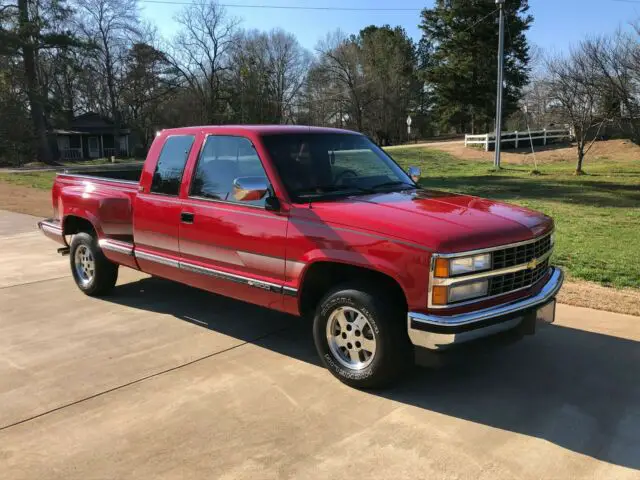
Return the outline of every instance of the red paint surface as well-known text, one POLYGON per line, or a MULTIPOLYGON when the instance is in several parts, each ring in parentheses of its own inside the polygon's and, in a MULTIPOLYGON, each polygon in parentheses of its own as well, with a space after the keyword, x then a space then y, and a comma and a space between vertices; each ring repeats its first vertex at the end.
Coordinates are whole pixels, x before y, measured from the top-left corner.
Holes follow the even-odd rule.
MULTIPOLYGON (((100 238, 132 238, 137 250, 257 280, 300 289, 308 268, 316 262, 339 262, 379 271, 396 280, 404 292, 410 310, 426 312, 429 268, 432 252, 450 253, 497 246, 531 239, 553 229, 553 221, 545 215, 524 208, 470 196, 433 191, 383 193, 331 201, 315 201, 311 206, 291 203, 261 142, 261 135, 310 131, 308 127, 262 126, 226 126, 222 127, 192 127, 162 131, 154 142, 145 163, 139 187, 105 180, 89 180, 68 175, 58 175, 52 191, 54 208, 62 220, 73 214, 86 219, 93 224, 100 238), (281 212, 273 212, 243 204, 188 198, 190 183, 203 140, 210 134, 245 136, 253 143, 282 206, 281 212), (159 153, 167 135, 192 134, 196 137, 184 173, 179 197, 148 193, 159 153), (181 211, 194 214, 193 225, 180 222, 181 211)), ((139 259, 138 264, 143 271, 250 302, 298 314, 297 299, 272 292, 139 259)), ((529 295, 532 291, 523 291, 469 307, 460 307, 457 311, 486 306, 529 295)), ((313 128, 313 131, 335 133, 343 130, 313 128)), ((105 253, 114 261, 119 261, 118 256, 105 253)))

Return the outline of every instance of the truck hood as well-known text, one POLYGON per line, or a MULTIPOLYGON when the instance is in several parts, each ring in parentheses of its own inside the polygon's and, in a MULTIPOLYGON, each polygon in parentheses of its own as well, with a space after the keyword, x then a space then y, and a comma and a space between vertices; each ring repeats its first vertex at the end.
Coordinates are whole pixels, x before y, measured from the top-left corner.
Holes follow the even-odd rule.
POLYGON ((354 230, 360 230, 415 243, 438 252, 446 253, 471 250, 496 246, 528 240, 553 230, 553 220, 544 214, 518 206, 471 196, 426 189, 412 192, 394 192, 348 198, 337 201, 314 202, 311 207, 297 210, 301 217, 354 230))

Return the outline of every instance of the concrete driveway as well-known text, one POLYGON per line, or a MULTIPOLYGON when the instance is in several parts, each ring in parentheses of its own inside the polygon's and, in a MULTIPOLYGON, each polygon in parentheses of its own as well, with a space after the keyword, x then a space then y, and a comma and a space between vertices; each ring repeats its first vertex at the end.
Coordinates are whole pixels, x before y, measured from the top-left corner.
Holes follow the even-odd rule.
POLYGON ((492 353, 470 355, 467 362, 434 370, 418 369, 391 391, 361 392, 345 387, 317 364, 308 323, 124 269, 114 295, 104 299, 87 298, 75 288, 68 271, 68 259, 55 254, 55 245, 33 229, 36 218, 0 211, 0 473, 1 479, 134 479, 407 478, 575 478, 640 479, 640 318, 559 305, 557 324, 524 341, 492 353))

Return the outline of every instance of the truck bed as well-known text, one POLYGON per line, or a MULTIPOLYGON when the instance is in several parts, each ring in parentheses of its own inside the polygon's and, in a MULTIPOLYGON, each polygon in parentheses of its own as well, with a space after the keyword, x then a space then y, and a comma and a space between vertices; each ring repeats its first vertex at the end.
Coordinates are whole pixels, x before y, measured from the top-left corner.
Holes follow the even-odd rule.
POLYGON ((81 169, 76 170, 70 169, 65 170, 61 175, 79 177, 83 178, 86 177, 98 179, 117 180, 135 182, 139 181, 142 172, 143 164, 127 167, 109 168, 111 167, 98 167, 94 169, 81 169))
POLYGON ((102 238, 125 239, 132 242, 133 228, 133 208, 143 167, 136 165, 131 167, 112 168, 106 167, 91 169, 84 169, 76 171, 70 170, 58 174, 54 182, 52 191, 54 210, 59 210, 54 216, 64 219, 68 216, 79 216, 85 218, 100 220, 94 226, 102 238))

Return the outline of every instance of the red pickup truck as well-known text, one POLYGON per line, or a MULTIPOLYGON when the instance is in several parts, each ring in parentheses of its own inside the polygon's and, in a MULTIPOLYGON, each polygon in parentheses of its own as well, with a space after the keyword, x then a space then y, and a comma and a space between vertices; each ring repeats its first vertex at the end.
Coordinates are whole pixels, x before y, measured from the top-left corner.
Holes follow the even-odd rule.
POLYGON ((141 170, 105 170, 90 174, 58 174, 52 190, 54 217, 38 223, 43 233, 64 246, 59 251, 70 256, 71 272, 79 288, 88 295, 104 295, 114 287, 120 265, 291 314, 314 317, 313 336, 323 364, 340 380, 355 387, 375 387, 391 381, 412 360, 415 349, 440 349, 506 331, 532 333, 537 323, 554 321, 555 297, 564 279, 561 270, 548 265, 554 242, 554 224, 550 217, 524 208, 470 196, 420 188, 417 168, 405 173, 390 156, 361 134, 344 130, 294 126, 207 126, 163 130, 157 135, 141 170))

